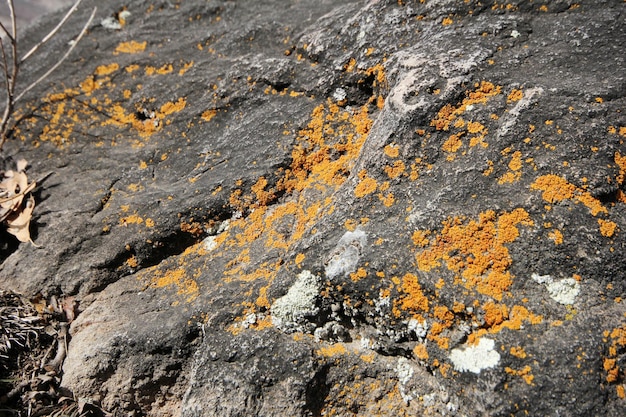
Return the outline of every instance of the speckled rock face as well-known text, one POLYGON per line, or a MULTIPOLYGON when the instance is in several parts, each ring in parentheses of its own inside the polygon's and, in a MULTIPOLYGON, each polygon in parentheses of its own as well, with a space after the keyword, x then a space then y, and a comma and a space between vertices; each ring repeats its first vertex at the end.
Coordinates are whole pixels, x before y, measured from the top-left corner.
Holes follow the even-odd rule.
MULTIPOLYGON (((512 415, 621 416, 625 407, 626 325, 624 266, 626 187, 626 103, 624 2, 617 1, 484 2, 468 1, 267 1, 245 2, 204 1, 107 3, 99 8, 98 21, 123 16, 117 29, 95 24, 67 63, 22 103, 22 117, 3 152, 30 160, 29 176, 55 172, 41 185, 32 233, 36 244, 4 248, 0 285, 30 295, 73 295, 81 302, 64 366, 63 385, 82 398, 91 398, 119 415, 241 416, 512 415)), ((35 78, 81 26, 91 1, 23 76, 35 78)))

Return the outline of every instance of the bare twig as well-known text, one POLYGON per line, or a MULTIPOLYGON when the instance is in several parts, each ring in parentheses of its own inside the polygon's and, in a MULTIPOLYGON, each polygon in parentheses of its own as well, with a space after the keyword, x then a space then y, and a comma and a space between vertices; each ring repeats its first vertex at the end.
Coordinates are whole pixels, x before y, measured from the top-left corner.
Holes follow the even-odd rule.
MULTIPOLYGON (((86 32, 94 17, 97 10, 97 8, 94 8, 88 20, 81 31, 77 38, 73 41, 71 46, 66 52, 63 57, 44 74, 38 79, 32 83, 27 87, 18 95, 14 98, 14 102, 16 102, 23 97, 25 93, 29 91, 46 78, 57 68, 62 64, 79 42, 86 32)), ((2 145, 0 142, 0 147, 2 145)))
POLYGON ((77 0, 64 16, 54 29, 47 34, 43 39, 34 46, 21 58, 19 62, 22 63, 28 59, 38 48, 44 44, 55 35, 57 31, 61 28, 66 21, 77 8, 79 4, 80 4, 82 0, 77 0))
POLYGON ((6 84, 6 95, 5 106, 0 123, 0 151, 7 139, 9 129, 9 123, 15 108, 15 103, 21 99, 24 95, 47 77, 64 62, 80 40, 85 34, 95 15, 97 8, 94 8, 89 19, 71 45, 61 59, 56 62, 46 73, 29 85, 16 96, 15 91, 18 73, 21 65, 29 58, 43 45, 54 36, 65 23, 76 9, 82 0, 77 0, 63 17, 58 24, 20 59, 18 56, 18 46, 16 18, 13 0, 6 0, 10 11, 11 19, 11 28, 10 32, 0 21, 0 30, 10 43, 10 51, 6 51, 4 40, 0 37, 0 71, 4 76, 6 84), (9 54, 11 59, 9 64, 9 54))

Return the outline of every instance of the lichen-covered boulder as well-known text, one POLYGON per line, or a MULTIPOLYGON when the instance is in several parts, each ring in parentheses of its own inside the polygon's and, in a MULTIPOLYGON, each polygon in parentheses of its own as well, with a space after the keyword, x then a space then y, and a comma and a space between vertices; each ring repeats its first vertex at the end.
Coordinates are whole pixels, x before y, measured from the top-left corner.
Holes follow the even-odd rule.
MULTIPOLYGON (((73 323, 62 383, 78 397, 91 399, 118 414, 203 416, 490 415, 622 415, 625 406, 626 329, 625 278, 626 81, 622 47, 626 42, 623 1, 513 1, 508 3, 468 1, 267 1, 108 2, 99 9, 101 21, 126 7, 130 14, 117 29, 95 23, 68 63, 28 97, 12 139, 3 151, 31 160, 30 173, 54 172, 40 188, 32 236, 39 247, 24 244, 3 254, 0 286, 27 294, 74 295, 80 302, 80 313, 73 323)), ((35 78, 51 62, 87 13, 86 8, 25 75, 35 78)))

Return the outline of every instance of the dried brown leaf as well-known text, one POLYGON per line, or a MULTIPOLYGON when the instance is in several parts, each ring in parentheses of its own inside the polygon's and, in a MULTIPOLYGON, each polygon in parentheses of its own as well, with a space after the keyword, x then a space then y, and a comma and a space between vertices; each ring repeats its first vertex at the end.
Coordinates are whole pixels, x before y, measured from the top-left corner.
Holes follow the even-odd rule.
POLYGON ((29 227, 30 222, 35 205, 35 200, 33 196, 29 196, 22 210, 15 212, 4 221, 7 225, 7 232, 14 235, 21 242, 29 242, 33 243, 30 236, 29 227))

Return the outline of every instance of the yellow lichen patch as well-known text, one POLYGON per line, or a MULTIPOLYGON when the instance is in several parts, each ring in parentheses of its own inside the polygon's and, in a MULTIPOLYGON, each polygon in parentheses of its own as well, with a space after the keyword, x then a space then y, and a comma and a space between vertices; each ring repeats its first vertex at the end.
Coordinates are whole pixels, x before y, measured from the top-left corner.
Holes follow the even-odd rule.
POLYGON ((514 356, 518 358, 523 359, 527 357, 528 356, 525 350, 520 346, 513 346, 512 348, 511 346, 509 353, 514 356))
POLYGON ((429 358, 429 355, 425 344, 421 343, 415 346, 413 350, 413 354, 419 359, 421 360, 425 360, 429 358))
POLYGON ((498 181, 499 184, 512 183, 517 181, 521 178, 522 158, 521 160, 522 155, 520 151, 516 151, 511 155, 511 159, 508 165, 509 171, 499 178, 498 181))
POLYGON ((430 124, 438 130, 442 130, 447 131, 454 122, 456 118, 465 112, 469 106, 480 104, 486 104, 489 99, 501 93, 501 86, 494 86, 491 82, 482 81, 481 83, 475 85, 475 90, 467 93, 462 102, 455 107, 449 104, 447 104, 442 108, 439 111, 436 118, 432 120, 430 124))
POLYGON ((139 264, 138 260, 135 255, 131 255, 125 262, 126 265, 132 268, 136 268, 139 264))
POLYGON ((399 155, 399 150, 398 146, 391 145, 387 145, 384 147, 384 151, 385 155, 391 158, 397 158, 399 155))
POLYGON ((360 198, 375 192, 377 188, 377 184, 376 180, 367 176, 361 180, 354 189, 354 193, 356 197, 360 198))
POLYGON ((388 165, 384 167, 384 170, 390 179, 392 179, 396 178, 405 172, 406 167, 403 161, 399 160, 396 160, 392 165, 388 165))
POLYGON ((492 302, 488 302, 483 304, 482 308, 484 312, 484 317, 485 325, 489 328, 500 324, 505 321, 508 317, 508 309, 506 305, 492 302))
POLYGON ((542 198, 549 203, 554 203, 573 198, 577 187, 569 183, 563 178, 553 174, 548 174, 540 177, 529 187, 533 190, 543 191, 542 198))
POLYGON ((163 288, 173 286, 177 287, 177 294, 186 296, 186 301, 189 302, 193 301, 199 294, 199 288, 195 280, 187 276, 187 273, 184 268, 178 268, 176 269, 170 270, 163 272, 159 271, 155 271, 154 275, 151 279, 149 286, 155 288, 163 288))
POLYGON ((302 262, 303 262, 306 257, 303 253, 298 253, 294 261, 297 266, 300 267, 302 262))
POLYGON ((145 71, 145 75, 150 76, 155 74, 164 75, 173 72, 173 66, 170 64, 165 64, 159 68, 154 67, 150 66, 146 66, 145 71))
POLYGON ((143 52, 147 45, 147 41, 140 42, 134 41, 130 40, 132 41, 124 42, 118 44, 114 52, 114 55, 121 53, 133 54, 143 52))
POLYGON ((182 111, 186 106, 186 99, 181 97, 175 102, 168 102, 162 105, 160 109, 161 116, 165 116, 182 111))
POLYGON ((553 240, 556 245, 559 245, 563 243, 563 236, 562 232, 557 229, 554 229, 548 233, 548 237, 552 240, 553 240))
POLYGON ((274 200, 275 196, 273 192, 265 190, 268 184, 268 182, 262 175, 257 181, 251 188, 252 192, 254 193, 258 204, 263 205, 267 205, 274 200))
MULTIPOLYGON (((604 359, 603 366, 606 373, 606 381, 609 383, 616 383, 625 377, 624 372, 618 364, 617 358, 619 354, 623 354, 626 349, 626 324, 611 330, 606 330, 603 335, 605 343, 609 343, 607 357, 604 359)), ((619 385, 616 387, 620 396, 619 385)))
MULTIPOLYGON (((355 163, 372 124, 368 112, 371 102, 360 108, 343 109, 331 100, 327 100, 312 111, 310 120, 306 127, 298 131, 291 152, 292 160, 288 168, 280 168, 274 173, 276 181, 271 184, 267 177, 259 177, 249 189, 242 181, 235 182, 236 188, 229 198, 231 208, 248 215, 229 222, 228 237, 222 239, 224 249, 219 256, 227 257, 223 281, 227 283, 242 282, 249 289, 244 296, 248 305, 244 314, 258 313, 259 299, 266 305, 272 301, 267 299, 267 290, 283 266, 288 251, 309 234, 317 232, 313 226, 323 216, 334 211, 332 194, 350 177, 350 171, 355 163), (272 262, 262 262, 251 257, 250 244, 264 248, 271 258, 272 262), (283 196, 279 202, 273 201, 279 193, 283 196)), ((352 275, 355 280, 363 279, 366 269, 360 269, 352 275)), ((298 255, 294 261, 298 268, 305 257, 298 255)), ((356 220, 345 224, 347 228, 354 228, 358 224, 356 220)), ((240 316, 237 320, 242 323, 246 316, 240 316)), ((364 180, 368 176, 364 172, 360 179, 364 180)), ((372 192, 378 188, 374 179, 374 185, 372 192)), ((361 219, 362 224, 368 219, 361 219)))
POLYGON ((327 346, 323 346, 315 352, 320 356, 331 357, 348 354, 348 352, 344 344, 342 343, 337 343, 327 346))
POLYGON ((140 224, 144 222, 143 218, 142 218, 136 214, 134 214, 124 217, 119 220, 119 224, 122 226, 126 226, 132 224, 140 224))
POLYGON ((599 226, 601 234, 606 237, 612 237, 617 229, 617 225, 615 222, 601 219, 598 219, 599 226))
POLYGON ((549 203, 555 203, 570 199, 581 203, 587 207, 593 216, 602 213, 607 214, 608 210, 604 207, 600 201, 594 197, 588 192, 568 182, 563 178, 553 174, 548 174, 539 177, 530 186, 531 190, 543 191, 542 198, 549 203))
POLYGON ((194 64, 193 60, 189 62, 185 63, 178 73, 179 76, 183 76, 194 64))
POLYGON ((484 132, 486 130, 485 126, 478 122, 469 122, 467 125, 467 129, 468 133, 473 134, 484 132))
POLYGON ((404 294, 401 298, 400 303, 401 309, 413 312, 427 312, 429 309, 429 303, 427 298, 423 293, 417 277, 414 274, 408 273, 402 277, 402 285, 401 289, 404 294))
POLYGON ((523 368, 518 370, 513 369, 509 367, 505 367, 505 371, 506 373, 511 375, 520 376, 528 385, 532 385, 532 383, 534 379, 534 377, 531 372, 531 367, 527 365, 523 368))
POLYGON ((443 228, 424 250, 420 251, 416 256, 419 269, 426 272, 439 267, 444 262, 449 270, 455 274, 456 280, 469 289, 474 289, 478 292, 500 300, 503 294, 510 287, 513 277, 508 269, 512 262, 505 244, 513 242, 519 235, 518 225, 531 226, 533 223, 525 210, 518 208, 511 212, 506 212, 498 216, 494 211, 488 211, 481 214, 478 221, 472 220, 465 222, 463 218, 456 217, 450 218, 443 222, 443 228))
POLYGON ((523 93, 521 89, 513 89, 509 95, 507 97, 507 101, 510 102, 515 102, 521 100, 523 97, 523 93))
MULTIPOLYGON (((450 135, 448 139, 443 143, 442 148, 443 151, 449 153, 454 153, 458 151, 461 147, 463 143, 460 138, 463 133, 456 134, 450 135)), ((451 155, 448 155, 448 160, 453 160, 455 156, 451 155)))
POLYGON ((110 63, 112 64, 98 66, 95 71, 96 76, 97 75, 107 75, 112 73, 118 70, 119 68, 119 64, 115 63, 110 63))
POLYGON ((430 242, 428 238, 431 232, 430 231, 426 231, 416 230, 412 235, 412 240, 415 245, 419 247, 423 247, 427 246, 430 242))
POLYGON ((367 273, 365 269, 363 268, 358 268, 357 271, 354 272, 350 274, 350 277, 352 281, 357 282, 366 277, 367 275, 367 273))
POLYGON ((206 121, 207 122, 211 121, 217 114, 217 110, 211 109, 204 111, 201 116, 202 120, 206 121))
POLYGON ((614 160, 615 162, 618 166, 620 170, 617 179, 616 179, 618 184, 623 184, 626 179, 626 156, 622 156, 619 152, 616 152, 614 156, 614 160))
POLYGON ((362 373, 344 382, 339 382, 330 387, 329 392, 325 399, 324 405, 319 414, 326 417, 386 416, 403 417, 409 417, 415 414, 403 398, 403 394, 401 394, 398 381, 392 378, 379 379, 364 377, 365 372, 362 373))
POLYGON ((381 193, 378 196, 380 201, 382 202, 385 207, 392 207, 395 202, 395 198, 393 194, 389 193, 385 194, 381 193))

